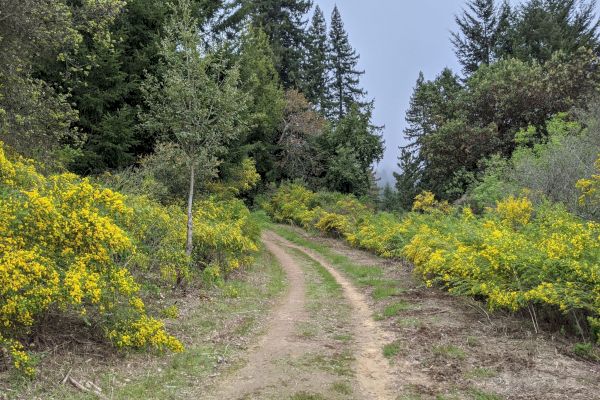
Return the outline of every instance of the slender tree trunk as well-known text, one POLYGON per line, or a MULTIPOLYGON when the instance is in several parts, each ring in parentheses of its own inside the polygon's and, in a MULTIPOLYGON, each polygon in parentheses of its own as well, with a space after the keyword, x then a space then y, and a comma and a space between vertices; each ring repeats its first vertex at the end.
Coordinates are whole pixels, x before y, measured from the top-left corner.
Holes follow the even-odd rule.
POLYGON ((186 254, 189 257, 191 257, 193 249, 193 206, 194 188, 195 174, 194 165, 192 164, 190 171, 190 180, 188 201, 187 220, 187 231, 186 254))
MULTIPOLYGON (((193 206, 194 188, 195 174, 194 167, 192 164, 190 171, 190 182, 188 199, 187 222, 186 252, 186 255, 191 259, 193 248, 193 206)), ((176 289, 182 286, 184 276, 181 270, 178 270, 177 272, 176 285, 176 289)))

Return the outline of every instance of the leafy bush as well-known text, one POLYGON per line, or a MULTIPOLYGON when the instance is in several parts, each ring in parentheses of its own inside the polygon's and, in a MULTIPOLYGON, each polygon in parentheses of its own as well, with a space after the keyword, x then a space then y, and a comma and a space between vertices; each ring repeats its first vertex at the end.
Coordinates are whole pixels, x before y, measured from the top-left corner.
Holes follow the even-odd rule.
POLYGON ((587 204, 594 208, 594 211, 598 212, 597 211, 600 206, 600 153, 595 163, 596 169, 596 173, 592 175, 589 179, 582 179, 577 182, 577 187, 581 190, 582 194, 579 199, 580 204, 584 205, 587 204))
POLYGON ((546 200, 564 203, 568 210, 584 217, 596 219, 600 218, 599 208, 591 203, 578 201, 581 193, 575 185, 579 180, 590 178, 593 172, 593 162, 597 158, 600 145, 600 126, 597 121, 598 117, 586 117, 585 122, 589 125, 584 129, 579 123, 569 122, 564 114, 559 114, 547 122, 548 137, 542 141, 538 138, 542 135, 532 127, 517 134, 517 141, 521 146, 516 149, 508 161, 496 155, 485 162, 486 170, 480 182, 475 183, 469 190, 468 197, 477 209, 482 209, 487 206, 492 206, 508 194, 518 195, 524 189, 528 189, 530 199, 536 203, 541 203, 546 200))
POLYGON ((271 201, 267 205, 267 210, 276 222, 290 223, 294 223, 306 228, 312 227, 317 215, 321 213, 322 209, 317 206, 315 193, 297 184, 286 184, 281 186, 274 195, 271 201))
POLYGON ((136 245, 137 251, 130 265, 132 270, 141 275, 143 279, 155 281, 159 284, 170 284, 190 278, 192 260, 185 254, 186 228, 186 216, 179 206, 164 206, 152 200, 146 196, 136 195, 126 196, 126 203, 133 213, 126 228, 136 245))
MULTIPOLYGON (((277 210, 276 219, 283 222, 295 222, 303 226, 341 235, 352 245, 372 251, 384 257, 405 258, 415 264, 415 273, 429 285, 443 286, 453 293, 487 299, 490 309, 529 310, 537 328, 536 306, 570 315, 576 325, 580 325, 586 317, 592 332, 600 333, 600 224, 583 220, 567 211, 561 204, 541 203, 536 206, 525 196, 509 196, 486 210, 482 216, 476 216, 469 207, 460 208, 439 202, 429 193, 423 193, 415 199, 414 211, 401 217, 387 213, 375 213, 356 203, 355 197, 347 196, 345 200, 336 195, 317 195, 303 188, 286 186, 281 188, 272 199, 268 210, 277 210), (334 204, 317 204, 316 197, 335 199, 334 204), (313 218, 316 212, 321 218, 313 218)), ((592 190, 593 183, 586 181, 581 184, 584 195, 592 190)))
MULTIPOLYGON (((251 262, 258 248, 259 227, 242 201, 233 199, 225 200, 213 197, 197 201, 194 205, 194 252, 190 259, 185 252, 187 214, 178 206, 165 206, 142 194, 124 195, 72 174, 60 174, 47 177, 39 173, 33 163, 19 157, 7 157, 0 142, 0 351, 10 357, 14 366, 27 374, 35 373, 24 345, 34 326, 44 321, 49 313, 57 313, 81 319, 100 327, 107 339, 120 348, 149 348, 183 351, 180 341, 166 333, 162 322, 149 316, 141 296, 139 282, 169 286, 201 275, 205 281, 221 281, 230 272, 251 262)), ((234 190, 244 190, 256 177, 253 162, 247 162, 241 182, 234 190)))
POLYGON ((72 174, 63 174, 45 177, 38 173, 31 162, 21 159, 10 161, 0 146, 0 347, 11 356, 14 367, 30 375, 34 372, 20 339, 25 338, 33 325, 51 310, 73 314, 95 321, 104 329, 106 337, 120 347, 150 347, 180 351, 184 348, 179 341, 165 332, 162 323, 146 315, 144 304, 138 294, 139 286, 125 265, 136 256, 137 249, 125 228, 130 222, 135 212, 126 205, 125 197, 108 189, 104 189, 72 174))
POLYGON ((241 200, 233 200, 219 201, 215 197, 195 202, 194 217, 194 263, 201 269, 211 268, 216 277, 223 277, 230 272, 250 263, 258 249, 259 227, 253 219, 249 211, 241 200))

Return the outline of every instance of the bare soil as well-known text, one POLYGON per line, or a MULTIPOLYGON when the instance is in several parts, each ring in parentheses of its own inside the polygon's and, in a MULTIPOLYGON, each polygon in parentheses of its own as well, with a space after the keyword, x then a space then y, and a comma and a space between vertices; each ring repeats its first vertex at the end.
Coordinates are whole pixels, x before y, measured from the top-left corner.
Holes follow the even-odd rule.
POLYGON ((273 254, 280 263, 287 275, 289 290, 282 302, 275 309, 271 318, 267 323, 267 331, 260 341, 249 349, 249 356, 245 366, 228 379, 219 384, 219 389, 210 396, 215 399, 236 399, 264 397, 268 396, 270 392, 281 392, 284 387, 292 387, 292 390, 308 389, 312 386, 320 386, 321 379, 317 376, 304 376, 299 380, 298 374, 292 374, 289 368, 281 367, 285 364, 278 361, 288 357, 297 359, 311 350, 311 344, 299 339, 296 333, 295 327, 296 323, 307 320, 308 315, 305 309, 306 300, 304 279, 302 270, 295 260, 277 244, 272 234, 266 233, 263 237, 263 242, 268 250, 273 254))
MULTIPOLYGON (((372 317, 374 313, 369 304, 365 295, 357 290, 350 281, 336 270, 325 258, 314 251, 291 243, 283 238, 279 239, 289 247, 298 249, 303 252, 326 268, 329 272, 342 287, 344 292, 344 296, 351 305, 353 314, 352 327, 355 333, 356 361, 355 366, 357 378, 365 396, 370 399, 396 399, 394 382, 396 379, 388 362, 384 357, 382 350, 385 346, 393 341, 393 334, 388 330, 383 329, 372 317)), ((401 379, 416 384, 423 384, 424 376, 417 371, 408 368, 403 371, 401 379)))
MULTIPOLYGON (((302 262, 290 254, 290 249, 298 250, 314 260, 327 270, 341 287, 343 297, 350 309, 349 327, 334 326, 330 329, 342 333, 341 328, 349 329, 353 340, 347 345, 353 356, 351 378, 348 383, 353 393, 344 393, 338 398, 376 399, 386 400, 396 398, 394 375, 387 360, 383 357, 382 348, 392 340, 391 333, 381 328, 372 318, 373 312, 369 307, 364 295, 356 290, 353 285, 322 257, 313 251, 293 244, 272 232, 263 235, 263 242, 268 250, 277 258, 288 276, 290 290, 282 303, 274 311, 266 334, 251 351, 246 366, 221 383, 211 398, 220 399, 262 399, 302 398, 312 396, 322 396, 312 398, 337 398, 341 395, 329 392, 330 386, 336 386, 336 357, 322 355, 330 353, 334 345, 320 337, 299 335, 296 327, 310 322, 307 307, 305 279, 302 262), (314 360, 307 364, 305 360, 314 360)), ((345 350, 338 345, 337 354, 345 350)))

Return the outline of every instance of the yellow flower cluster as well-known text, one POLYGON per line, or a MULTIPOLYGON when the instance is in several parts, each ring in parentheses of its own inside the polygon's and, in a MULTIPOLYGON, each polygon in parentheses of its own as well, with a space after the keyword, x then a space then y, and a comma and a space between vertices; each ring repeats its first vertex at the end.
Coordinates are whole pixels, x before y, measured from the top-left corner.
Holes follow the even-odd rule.
POLYGON ((190 276, 190 268, 191 261, 185 252, 186 228, 186 215, 179 207, 173 206, 167 207, 159 204, 144 196, 129 196, 126 200, 127 206, 133 210, 133 216, 127 224, 127 229, 136 246, 137 250, 130 263, 131 267, 145 272, 146 279, 155 278, 158 284, 164 283, 172 286, 178 279, 187 280, 190 276))
POLYGON ((176 339, 165 332, 164 323, 155 319, 142 314, 137 320, 132 321, 128 321, 118 330, 113 330, 108 333, 109 338, 119 347, 126 348, 128 347, 139 348, 149 347, 161 351, 168 349, 175 352, 182 352, 184 349, 182 344, 176 339))
POLYGON ((440 202, 436 199, 433 193, 428 191, 425 191, 415 197, 413 205, 412 210, 416 212, 431 212, 435 210, 439 210, 446 213, 450 211, 450 206, 446 201, 440 202))
POLYGON ((527 197, 509 197, 498 203, 496 208, 487 210, 482 216, 475 216, 470 208, 454 208, 439 202, 429 192, 417 196, 413 211, 401 217, 387 213, 375 213, 362 206, 356 206, 351 195, 345 203, 338 196, 312 193, 301 187, 282 186, 272 199, 267 209, 277 221, 298 223, 305 227, 342 235, 351 245, 372 251, 384 257, 406 258, 414 264, 416 273, 429 285, 440 285, 455 293, 487 299, 490 309, 502 308, 516 311, 534 304, 552 308, 564 313, 581 309, 587 314, 590 327, 600 333, 600 223, 585 222, 558 205, 544 205, 535 207, 527 197))
POLYGON ((216 198, 211 198, 197 201, 194 206, 194 262, 200 264, 206 271, 204 275, 213 277, 213 281, 227 275, 228 273, 252 262, 255 254, 258 250, 258 244, 259 228, 253 220, 249 211, 241 200, 220 200, 216 198))
POLYGON ((588 203, 595 205, 600 205, 600 153, 595 163, 597 173, 592 175, 590 179, 583 179, 579 180, 577 184, 577 188, 580 189, 582 194, 580 198, 580 202, 582 205, 588 203))
POLYGON ((240 165, 228 172, 228 179, 225 181, 219 181, 209 184, 209 192, 222 198, 234 198, 234 197, 247 192, 255 187, 259 183, 261 178, 256 169, 256 162, 251 158, 245 158, 240 164, 240 165))
POLYGON ((8 158, 0 142, 0 346, 10 354, 15 367, 29 374, 33 371, 24 348, 17 340, 53 306, 64 312, 84 316, 93 310, 106 330, 131 332, 138 338, 132 345, 150 345, 178 350, 181 346, 177 340, 164 332, 160 323, 145 315, 143 303, 136 295, 139 288, 132 275, 124 266, 139 252, 125 229, 131 222, 133 210, 127 206, 125 196, 93 184, 72 174, 62 174, 45 177, 38 173, 31 162, 18 158, 8 158), (119 319, 121 315, 128 315, 131 324, 119 319))
POLYGON ((533 211, 533 206, 531 202, 527 197, 516 198, 512 196, 497 203, 496 211, 500 217, 508 223, 525 225, 530 221, 533 211))

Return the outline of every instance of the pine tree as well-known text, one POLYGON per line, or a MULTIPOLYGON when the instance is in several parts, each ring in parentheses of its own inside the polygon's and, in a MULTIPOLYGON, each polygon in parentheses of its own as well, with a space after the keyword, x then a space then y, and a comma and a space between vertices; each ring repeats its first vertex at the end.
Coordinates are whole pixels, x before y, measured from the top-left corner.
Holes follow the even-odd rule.
POLYGON ((419 193, 421 184, 422 174, 422 166, 418 156, 406 148, 400 148, 401 152, 400 156, 398 158, 398 166, 400 173, 393 172, 396 180, 395 187, 397 192, 396 197, 399 207, 409 211, 414 201, 415 196, 419 193))
POLYGON ((511 31, 512 46, 516 57, 523 60, 535 60, 543 63, 549 60, 555 52, 561 51, 567 54, 573 54, 581 47, 589 48, 597 53, 600 52, 600 40, 599 35, 600 21, 597 14, 597 2, 593 0, 532 0, 523 4, 519 10, 517 19, 513 24, 511 31))
MULTIPOLYGON (((431 138, 435 137, 440 129, 459 116, 460 112, 457 102, 463 90, 458 78, 450 69, 445 69, 434 81, 426 81, 422 73, 418 77, 406 116, 407 127, 404 131, 405 138, 409 143, 401 149, 399 161, 400 174, 395 174, 399 200, 402 207, 410 208, 414 197, 422 186, 427 185, 437 185, 437 181, 432 182, 426 181, 430 166, 428 158, 431 154, 430 150, 431 138)), ((434 187, 426 186, 431 191, 434 187)))
POLYGON ((383 189, 380 189, 378 204, 380 210, 391 212, 392 211, 398 211, 399 207, 397 194, 389 183, 386 183, 383 189))
POLYGON ((328 66, 329 48, 327 38, 327 28, 325 18, 322 11, 317 4, 308 32, 307 39, 307 59, 304 73, 305 79, 304 93, 309 101, 322 111, 327 107, 328 66))
MULTIPOLYGON (((250 27, 242 38, 240 55, 239 59, 241 88, 250 96, 246 119, 249 123, 250 127, 247 137, 242 138, 241 153, 249 153, 255 160, 258 173, 264 178, 272 174, 275 161, 274 149, 277 139, 277 131, 281 123, 285 106, 284 93, 280 85, 279 78, 274 65, 274 56, 266 35, 260 28, 250 27)), ((239 154, 243 157, 247 154, 239 154)))
POLYGON ((384 143, 380 133, 381 128, 373 125, 371 121, 372 115, 372 105, 367 105, 361 109, 357 104, 353 104, 346 115, 322 137, 320 149, 325 161, 324 169, 325 175, 323 179, 325 187, 329 190, 360 195, 366 195, 370 192, 373 182, 373 172, 372 165, 382 159, 384 150, 384 143))
POLYGON ((417 147, 421 146, 424 137, 433 133, 442 125, 447 121, 455 117, 457 113, 456 99, 459 97, 462 90, 458 76, 453 73, 450 69, 445 68, 434 81, 426 81, 422 73, 420 73, 415 86, 406 115, 407 128, 404 130, 405 138, 417 147))
POLYGON ((340 13, 336 5, 333 11, 329 36, 330 44, 330 55, 329 66, 331 69, 331 78, 328 89, 329 103, 328 112, 329 116, 339 121, 349 112, 353 104, 361 106, 367 105, 363 100, 367 93, 359 86, 360 80, 360 76, 365 72, 357 70, 357 65, 359 56, 350 44, 347 32, 346 33, 340 13))
POLYGON ((470 0, 467 4, 467 10, 464 10, 462 16, 456 16, 455 20, 459 28, 459 32, 452 32, 451 41, 455 48, 455 52, 466 74, 471 74, 482 64, 488 65, 494 61, 497 57, 496 51, 498 44, 506 34, 506 30, 507 26, 506 22, 510 15, 510 6, 505 2, 499 11, 495 4, 495 0, 470 0))
POLYGON ((95 66, 89 70, 84 81, 74 83, 72 90, 72 100, 79 112, 78 129, 85 133, 86 139, 79 157, 77 157, 69 167, 76 172, 83 174, 94 174, 109 170, 119 169, 130 165, 136 160, 132 150, 137 143, 135 132, 136 114, 135 109, 126 103, 126 99, 134 88, 134 83, 127 81, 128 76, 122 69, 122 54, 119 48, 83 48, 79 54, 83 57, 95 57, 95 66))
POLYGON ((226 4, 224 15, 219 23, 218 30, 225 31, 232 35, 242 31, 243 26, 249 22, 255 27, 259 27, 267 34, 275 56, 275 62, 281 81, 285 88, 300 87, 301 79, 301 72, 306 42, 306 36, 305 27, 307 22, 305 16, 312 6, 312 0, 231 0, 226 4))

